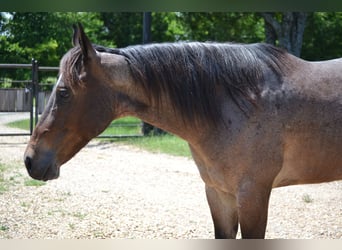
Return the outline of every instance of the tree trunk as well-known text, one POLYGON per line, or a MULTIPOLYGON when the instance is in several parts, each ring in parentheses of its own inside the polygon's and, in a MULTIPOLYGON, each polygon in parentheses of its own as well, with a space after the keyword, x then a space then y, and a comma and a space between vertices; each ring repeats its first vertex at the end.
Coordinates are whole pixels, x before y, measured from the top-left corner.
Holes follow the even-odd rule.
POLYGON ((299 57, 301 51, 304 31, 307 17, 307 13, 301 12, 283 12, 278 14, 276 13, 266 13, 261 13, 261 14, 265 21, 265 28, 266 42, 272 44, 277 45, 285 49, 289 52, 299 57))
POLYGON ((272 44, 274 45, 276 44, 277 36, 277 35, 273 27, 267 22, 265 22, 265 31, 266 43, 272 44))

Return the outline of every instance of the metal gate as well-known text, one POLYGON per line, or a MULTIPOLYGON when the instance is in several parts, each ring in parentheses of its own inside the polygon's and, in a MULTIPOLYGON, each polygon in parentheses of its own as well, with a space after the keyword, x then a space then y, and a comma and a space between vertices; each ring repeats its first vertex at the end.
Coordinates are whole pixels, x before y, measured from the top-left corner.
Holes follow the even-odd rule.
POLYGON ((0 131, 0 136, 16 136, 31 135, 34 127, 38 120, 38 116, 43 110, 45 106, 49 93, 44 92, 40 91, 40 87, 38 77, 38 71, 58 71, 59 67, 43 67, 39 66, 36 60, 32 59, 31 64, 0 64, 0 69, 12 69, 16 70, 21 69, 26 69, 31 71, 31 80, 12 80, 12 82, 22 82, 26 83, 25 88, 0 88, 0 113, 8 116, 11 115, 25 112, 29 112, 29 133, 25 132, 6 132, 0 131))

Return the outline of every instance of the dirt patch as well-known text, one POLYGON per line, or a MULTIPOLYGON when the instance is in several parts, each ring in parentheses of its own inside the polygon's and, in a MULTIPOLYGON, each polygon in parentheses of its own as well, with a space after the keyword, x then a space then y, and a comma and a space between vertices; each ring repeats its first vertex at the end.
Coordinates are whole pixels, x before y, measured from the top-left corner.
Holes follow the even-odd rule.
MULTIPOLYGON (((0 137, 0 163, 10 167, 6 171, 3 178, 10 183, 8 190, 0 194, 0 238, 23 239, 51 238, 56 239, 121 238, 160 238, 164 239, 214 238, 213 228, 207 203, 205 198, 204 185, 192 160, 185 158, 145 152, 131 147, 104 143, 94 140, 70 161, 62 167, 60 178, 40 186, 29 186, 24 183, 28 176, 21 160, 29 137, 0 137)), ((274 189, 271 197, 266 238, 306 238, 337 239, 342 238, 342 182, 333 182, 324 184, 296 186, 274 189)))

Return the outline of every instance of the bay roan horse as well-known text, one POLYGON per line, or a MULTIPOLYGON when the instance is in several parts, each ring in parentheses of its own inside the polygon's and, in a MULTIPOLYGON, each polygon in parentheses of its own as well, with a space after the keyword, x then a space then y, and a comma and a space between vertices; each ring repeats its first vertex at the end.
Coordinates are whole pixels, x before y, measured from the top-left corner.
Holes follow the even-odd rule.
POLYGON ((110 49, 91 44, 81 25, 74 27, 73 48, 61 59, 59 77, 46 108, 30 139, 24 157, 25 165, 31 177, 45 181, 59 177, 61 166, 72 157, 93 138, 100 134, 114 119, 125 116, 134 116, 181 137, 188 142, 193 156, 206 187, 206 193, 214 224, 216 238, 236 238, 239 223, 243 238, 264 238, 267 221, 268 205, 271 188, 289 185, 325 182, 342 179, 342 59, 318 62, 308 62, 291 55, 282 50, 267 44, 200 43, 196 42, 155 44, 117 49, 110 49))

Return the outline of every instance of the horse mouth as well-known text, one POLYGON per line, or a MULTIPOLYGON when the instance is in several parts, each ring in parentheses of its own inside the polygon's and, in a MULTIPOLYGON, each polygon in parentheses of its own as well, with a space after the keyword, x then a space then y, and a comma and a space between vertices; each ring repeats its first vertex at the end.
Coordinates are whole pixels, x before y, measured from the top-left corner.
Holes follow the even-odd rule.
POLYGON ((32 163, 32 159, 29 157, 25 157, 25 158, 24 162, 29 175, 34 179, 38 180, 45 181, 56 179, 58 178, 60 173, 59 168, 60 170, 59 166, 56 165, 58 164, 51 164, 51 165, 40 168, 34 167, 32 163))
POLYGON ((42 177, 41 179, 42 181, 46 181, 56 179, 59 177, 60 170, 59 172, 59 167, 56 166, 56 165, 52 167, 49 167, 45 173, 42 177))

